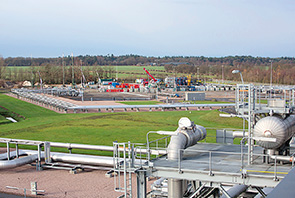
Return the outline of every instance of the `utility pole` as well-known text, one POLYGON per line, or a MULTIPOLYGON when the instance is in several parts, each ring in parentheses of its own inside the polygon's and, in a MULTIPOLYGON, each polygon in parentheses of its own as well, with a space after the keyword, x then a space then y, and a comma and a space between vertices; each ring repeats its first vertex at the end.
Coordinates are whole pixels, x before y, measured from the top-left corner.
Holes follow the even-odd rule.
POLYGON ((82 73, 81 82, 82 87, 84 87, 83 77, 84 75, 83 74, 82 61, 83 60, 80 60, 81 68, 81 75, 82 73))
POLYGON ((118 82, 118 66, 116 62, 116 79, 118 82))
POLYGON ((272 66, 273 60, 270 60, 271 65, 270 78, 270 97, 269 95, 270 99, 272 96, 272 66))
POLYGON ((63 77, 63 87, 65 87, 65 74, 64 61, 64 54, 62 54, 62 63, 63 77))
POLYGON ((270 88, 272 85, 272 66, 273 60, 270 60, 271 65, 270 78, 270 88))
POLYGON ((74 66, 73 53, 71 53, 72 63, 72 85, 73 87, 75 83, 74 78, 74 66))
POLYGON ((222 65, 222 83, 224 83, 224 65, 222 65))

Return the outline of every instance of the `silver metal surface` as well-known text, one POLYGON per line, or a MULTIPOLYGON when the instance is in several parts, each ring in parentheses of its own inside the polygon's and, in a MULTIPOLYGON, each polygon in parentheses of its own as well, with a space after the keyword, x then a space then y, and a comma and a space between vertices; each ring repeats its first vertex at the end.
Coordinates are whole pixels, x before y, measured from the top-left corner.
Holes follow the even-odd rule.
POLYGON ((38 159, 38 155, 36 154, 34 155, 32 155, 20 158, 14 159, 15 160, 0 161, 0 169, 6 169, 13 168, 26 164, 31 163, 37 160, 38 159))
MULTIPOLYGON (((234 185, 233 187, 226 191, 228 195, 232 198, 237 197, 243 192, 247 190, 248 186, 247 185, 243 185, 237 184, 239 185, 234 185)), ((219 198, 227 198, 227 195, 223 195, 219 198)))
POLYGON ((269 138, 275 138, 277 142, 267 141, 257 141, 257 144, 267 149, 276 149, 280 147, 281 146, 293 136, 294 136, 295 130, 295 117, 294 115, 290 115, 285 119, 284 120, 281 118, 273 116, 269 116, 261 119, 257 123, 254 128, 254 134, 253 132, 254 137, 262 137, 266 139, 269 138))
MULTIPOLYGON (((171 138, 170 142, 168 146, 168 160, 170 161, 181 160, 182 158, 182 150, 187 148, 195 144, 199 141, 205 138, 207 133, 205 128, 199 125, 196 125, 187 118, 181 118, 179 121, 179 126, 177 130, 176 131, 176 135, 171 136, 171 138)), ((168 180, 168 197, 177 198, 182 198, 183 196, 183 181, 178 179, 170 178, 168 180)))

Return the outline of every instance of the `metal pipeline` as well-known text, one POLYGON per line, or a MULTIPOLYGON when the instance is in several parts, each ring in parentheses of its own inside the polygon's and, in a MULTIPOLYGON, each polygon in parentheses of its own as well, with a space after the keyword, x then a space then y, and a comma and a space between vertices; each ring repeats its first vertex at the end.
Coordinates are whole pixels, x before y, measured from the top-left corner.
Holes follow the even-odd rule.
MULTIPOLYGON (((235 198, 239 196, 241 193, 247 190, 248 186, 244 185, 243 185, 238 184, 234 186, 227 191, 226 192, 231 198, 235 198)), ((228 198, 228 196, 224 194, 219 198, 228 198)))
MULTIPOLYGON (((72 154, 62 153, 50 152, 50 160, 58 162, 63 162, 79 164, 83 164, 101 166, 108 166, 113 167, 113 157, 98 156, 86 155, 72 154)), ((92 150, 111 151, 115 150, 113 146, 90 145, 80 144, 63 143, 53 142, 48 142, 31 140, 13 139, 4 138, 0 138, 0 142, 5 143, 19 144, 30 145, 45 145, 49 143, 50 147, 59 147, 71 149, 75 148, 76 149, 87 149, 92 150)), ((0 154, 0 160, 4 160, 9 158, 7 156, 13 157, 23 155, 38 155, 38 151, 26 150, 18 150, 18 155, 16 151, 11 152, 3 154, 0 154)), ((151 153, 157 155, 165 154, 168 152, 165 150, 151 150, 151 153)), ((10 167, 6 164, 12 164, 14 160, 9 160, 1 162, 3 164, 3 168, 10 167)), ((136 152, 145 153, 149 151, 146 149, 136 148, 136 152)), ((145 163, 145 160, 136 160, 133 162, 138 163, 145 163)), ((22 165, 26 163, 30 163, 32 161, 25 161, 21 164, 17 163, 17 165, 22 165)), ((44 159, 44 152, 40 152, 41 155, 40 158, 44 159)), ((125 148, 119 148, 119 151, 123 151, 125 148)), ((16 162, 20 160, 17 158, 16 162)))
POLYGON ((284 161, 291 162, 294 160, 294 157, 290 156, 274 155, 270 155, 270 158, 275 160, 275 159, 280 161, 284 161))
POLYGON ((240 138, 247 137, 248 136, 248 132, 238 131, 233 131, 233 138, 240 138))
MULTIPOLYGON (((8 153, 3 153, 1 154, 0 155, 0 160, 6 160, 8 155, 6 154, 8 153)), ((17 152, 15 151, 13 151, 9 153, 9 155, 12 159, 13 158, 17 156, 17 152)), ((24 155, 25 153, 21 151, 18 152, 19 157, 20 155, 24 155)))
MULTIPOLYGON (((108 151, 113 152, 113 146, 95 145, 80 144, 70 143, 69 143, 49 142, 51 147, 57 147, 71 149, 80 149, 93 150, 108 151)), ((45 141, 26 140, 18 139, 0 138, 0 142, 5 143, 23 144, 28 145, 36 145, 43 144, 45 141)), ((167 153, 166 150, 150 150, 151 154, 159 155, 163 155, 167 153)), ((146 149, 138 148, 137 147, 136 152, 141 153, 148 153, 148 150, 146 149)), ((119 151, 123 151, 123 148, 119 148, 119 151)))
MULTIPOLYGON (((55 162, 61 162, 79 164, 87 165, 102 166, 113 167, 113 157, 101 156, 84 155, 80 154, 71 154, 63 153, 51 152, 50 155, 51 160, 55 162)), ((34 161, 38 159, 38 151, 30 150, 19 150, 19 155, 30 155, 28 156, 12 160, 10 160, 0 161, 0 169, 6 169, 15 167, 34 162, 34 161)), ((135 163, 143 163, 146 161, 144 160, 135 160, 135 163)), ((44 156, 44 152, 41 152, 41 157, 43 160, 44 156)), ((11 156, 13 156, 15 152, 10 152, 11 156)), ((7 153, 0 155, 3 156, 7 156, 7 153)))
POLYGON ((27 156, 25 157, 19 158, 12 160, 10 160, 0 161, 0 169, 6 169, 13 168, 26 164, 31 163, 37 160, 38 159, 38 155, 36 154, 34 155, 27 156))
MULTIPOLYGON (((188 118, 184 117, 179 120, 179 126, 175 133, 175 135, 172 135, 171 138, 170 142, 168 146, 168 160, 181 160, 182 158, 182 150, 186 148, 195 144, 206 137, 206 130, 203 126, 196 125, 190 120, 188 118)), ((183 180, 173 179, 168 179, 168 197, 171 198, 182 198, 183 196, 183 180)))
POLYGON ((112 167, 113 165, 113 157, 99 156, 94 156, 77 154, 73 154, 55 153, 51 153, 51 158, 53 161, 60 162, 72 163, 79 164, 83 164, 101 166, 107 166, 112 167))

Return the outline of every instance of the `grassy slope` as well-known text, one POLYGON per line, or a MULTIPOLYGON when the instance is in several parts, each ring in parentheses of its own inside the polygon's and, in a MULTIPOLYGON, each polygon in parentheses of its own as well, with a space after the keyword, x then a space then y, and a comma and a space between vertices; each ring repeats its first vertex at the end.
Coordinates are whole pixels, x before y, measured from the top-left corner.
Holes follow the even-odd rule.
MULTIPOLYGON (((107 113, 70 114, 59 114, 41 107, 0 94, 0 101, 1 105, 12 111, 21 114, 27 118, 21 122, 1 125, 0 136, 1 137, 48 141, 77 143, 103 145, 112 145, 112 141, 125 142, 130 141, 134 143, 146 141, 146 134, 148 131, 165 130, 170 130, 172 131, 176 129, 178 120, 182 117, 188 117, 197 124, 207 127, 224 128, 234 127, 232 128, 239 128, 242 124, 241 120, 237 118, 219 118, 219 111, 194 111, 146 112, 107 113)), ((208 130, 208 135, 215 136, 215 130, 208 130)), ((210 137, 206 140, 213 141, 216 138, 210 137)))

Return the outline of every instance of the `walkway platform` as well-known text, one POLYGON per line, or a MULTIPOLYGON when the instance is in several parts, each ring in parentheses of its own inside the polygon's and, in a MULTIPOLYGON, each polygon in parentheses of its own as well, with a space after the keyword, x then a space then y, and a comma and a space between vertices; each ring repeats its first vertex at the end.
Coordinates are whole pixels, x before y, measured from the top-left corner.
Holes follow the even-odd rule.
MULTIPOLYGON (((255 147, 252 164, 248 166, 247 159, 247 153, 241 154, 241 145, 228 145, 204 143, 198 143, 198 144, 188 148, 183 153, 183 160, 173 161, 167 161, 166 156, 153 160, 148 166, 144 167, 148 172, 150 176, 179 179, 203 181, 204 182, 209 182, 213 185, 219 185, 220 183, 239 184, 261 187, 275 187, 288 173, 292 169, 292 165, 289 163, 282 163, 271 159, 269 163, 264 163, 266 155, 262 155, 263 151, 261 147, 255 147)), ((243 146, 243 152, 247 152, 247 147, 243 146)))

